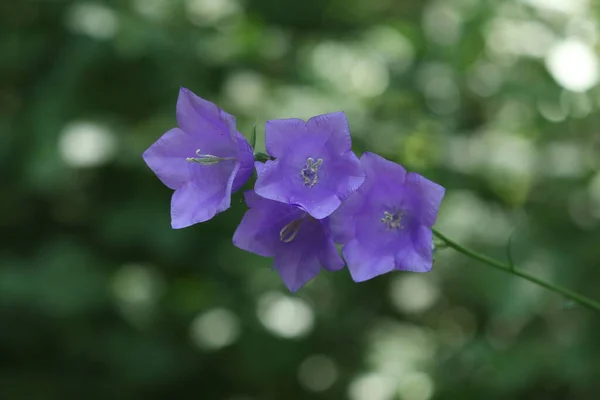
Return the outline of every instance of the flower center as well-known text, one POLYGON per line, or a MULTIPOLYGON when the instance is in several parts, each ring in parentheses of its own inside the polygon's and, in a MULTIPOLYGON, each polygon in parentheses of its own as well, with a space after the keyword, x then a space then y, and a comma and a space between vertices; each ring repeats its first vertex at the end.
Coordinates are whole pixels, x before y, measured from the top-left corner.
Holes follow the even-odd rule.
POLYGON ((202 154, 199 148, 196 152, 197 157, 187 157, 185 161, 191 162, 195 162, 201 165, 211 165, 216 164, 222 161, 231 160, 235 160, 235 157, 219 157, 214 155, 208 154, 202 154))
POLYGON ((280 231, 280 241, 284 243, 289 243, 293 241, 297 235, 300 229, 303 218, 300 218, 289 223, 283 227, 280 231))
POLYGON ((306 186, 308 185, 311 189, 318 181, 318 171, 324 160, 320 158, 316 161, 310 156, 307 160, 306 165, 301 171, 301 175, 304 180, 304 185, 306 186))
POLYGON ((397 228, 403 229, 404 227, 402 224, 402 219, 405 213, 401 211, 392 213, 385 210, 384 215, 384 217, 380 220, 387 226, 385 227, 389 230, 394 229, 399 229, 397 228))

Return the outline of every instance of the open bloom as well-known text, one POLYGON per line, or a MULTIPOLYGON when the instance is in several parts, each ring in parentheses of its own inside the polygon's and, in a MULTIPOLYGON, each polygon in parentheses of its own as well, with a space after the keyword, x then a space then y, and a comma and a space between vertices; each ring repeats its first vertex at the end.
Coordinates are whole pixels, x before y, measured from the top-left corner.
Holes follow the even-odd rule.
POLYGON ((171 222, 173 228, 178 229, 209 220, 218 213, 229 208, 231 193, 239 189, 249 178, 253 169, 253 151, 246 139, 236 130, 235 117, 220 109, 216 105, 197 96, 187 89, 181 88, 177 103, 176 114, 179 127, 168 131, 144 152, 143 157, 146 163, 166 186, 175 190, 171 203, 171 222))
POLYGON ((403 167, 372 153, 365 153, 361 158, 367 177, 364 184, 330 217, 330 227, 336 241, 344 245, 343 254, 353 279, 358 282, 367 280, 393 270, 404 270, 418 272, 428 272, 432 267, 433 258, 432 249, 432 227, 436 221, 438 209, 445 192, 443 187, 415 173, 407 173, 403 167))
POLYGON ((274 268, 279 274, 290 291, 295 292, 320 272, 321 268, 333 271, 343 268, 344 264, 329 233, 325 220, 316 220, 303 210, 295 206, 262 198, 251 191, 245 193, 246 203, 250 208, 244 216, 233 237, 233 244, 239 248, 267 257, 274 257, 274 268))
POLYGON ((314 117, 305 122, 299 119, 268 120, 265 127, 266 150, 275 160, 267 161, 264 167, 264 173, 260 174, 255 185, 255 190, 258 195, 268 199, 300 207, 317 220, 327 217, 340 206, 341 202, 358 189, 365 179, 364 171, 358 159, 351 149, 351 139, 347 120, 343 111, 314 117))

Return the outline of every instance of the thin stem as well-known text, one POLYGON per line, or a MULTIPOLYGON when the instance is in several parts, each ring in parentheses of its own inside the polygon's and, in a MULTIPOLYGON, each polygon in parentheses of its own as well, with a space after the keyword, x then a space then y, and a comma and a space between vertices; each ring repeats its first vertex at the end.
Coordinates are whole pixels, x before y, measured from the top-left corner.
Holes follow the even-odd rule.
POLYGON ((443 241, 450 247, 463 254, 500 270, 516 275, 574 301, 593 310, 600 311, 600 303, 573 291, 550 283, 521 270, 492 258, 464 247, 453 241, 438 231, 433 229, 434 234, 443 241))

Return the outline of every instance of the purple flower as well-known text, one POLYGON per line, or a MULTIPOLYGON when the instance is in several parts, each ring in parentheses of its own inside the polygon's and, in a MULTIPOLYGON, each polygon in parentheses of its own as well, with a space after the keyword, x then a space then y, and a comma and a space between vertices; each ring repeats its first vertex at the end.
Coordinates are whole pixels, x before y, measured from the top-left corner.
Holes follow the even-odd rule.
POLYGON ((345 201, 342 205, 330 218, 330 227, 337 243, 345 244, 343 254, 353 279, 357 282, 364 281, 393 270, 404 270, 418 272, 428 272, 432 267, 432 227, 436 220, 438 209, 445 192, 444 188, 415 173, 407 173, 403 167, 372 153, 365 153, 361 158, 367 177, 365 182, 355 194, 345 201))
POLYGON ((233 242, 236 247, 267 257, 274 257, 274 268, 279 274, 290 291, 295 292, 320 272, 321 268, 333 271, 343 268, 344 263, 338 252, 326 226, 326 220, 317 220, 313 218, 306 212, 295 206, 262 198, 251 191, 245 193, 246 203, 250 208, 244 216, 234 235, 233 242))
POLYGON ((351 149, 351 139, 347 120, 343 111, 314 117, 305 122, 299 119, 288 119, 267 121, 265 129, 267 151, 275 160, 267 161, 264 167, 264 173, 260 174, 255 185, 255 190, 258 195, 268 199, 300 207, 313 217, 319 219, 327 217, 340 206, 341 202, 358 189, 365 179, 365 174, 358 159, 351 149))
POLYGON ((253 169, 253 152, 251 146, 236 129, 235 118, 219 108, 214 104, 199 97, 187 89, 181 88, 177 102, 176 113, 179 128, 174 128, 168 131, 144 152, 143 157, 146 163, 166 186, 175 190, 171 203, 171 222, 173 228, 178 229, 209 220, 217 214, 229 208, 231 193, 239 189, 249 178, 253 169))

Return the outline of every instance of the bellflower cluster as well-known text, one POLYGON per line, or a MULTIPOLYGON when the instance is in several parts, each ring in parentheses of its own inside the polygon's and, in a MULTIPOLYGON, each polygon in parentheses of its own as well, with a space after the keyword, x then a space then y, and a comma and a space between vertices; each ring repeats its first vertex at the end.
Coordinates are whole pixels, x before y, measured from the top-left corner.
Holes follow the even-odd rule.
POLYGON ((298 119, 268 120, 265 127, 265 142, 269 160, 263 163, 256 160, 253 166, 254 155, 252 147, 235 128, 235 118, 211 103, 198 97, 186 89, 181 89, 177 105, 178 127, 167 132, 143 154, 144 160, 166 186, 174 190, 171 206, 172 228, 181 228, 206 221, 230 206, 231 193, 243 186, 255 168, 257 177, 254 189, 244 193, 249 208, 233 236, 233 244, 241 249, 274 259, 274 267, 290 291, 295 292, 324 269, 334 271, 344 268, 345 262, 354 281, 360 282, 394 270, 426 272, 432 268, 432 230, 445 189, 415 173, 407 173, 403 167, 372 153, 365 153, 359 160, 352 150, 349 126, 344 112, 320 115, 305 121, 298 119), (337 250, 336 244, 342 245, 343 259, 337 250))

